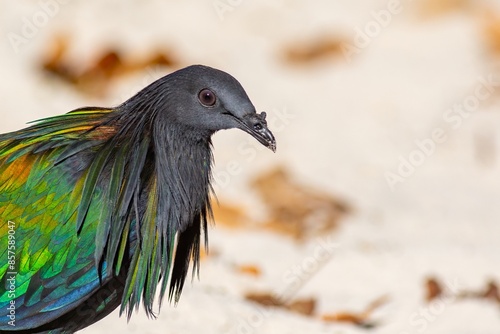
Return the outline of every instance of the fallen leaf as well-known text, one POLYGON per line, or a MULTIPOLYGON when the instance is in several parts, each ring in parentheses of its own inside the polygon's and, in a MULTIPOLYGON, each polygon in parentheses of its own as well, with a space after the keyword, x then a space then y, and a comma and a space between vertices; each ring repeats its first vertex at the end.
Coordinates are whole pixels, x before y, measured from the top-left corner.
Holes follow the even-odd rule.
POLYGON ((430 302, 431 301, 436 298, 441 296, 443 292, 443 291, 440 284, 437 280, 437 279, 433 277, 428 277, 430 278, 427 278, 425 283, 426 289, 426 301, 430 302))
POLYGON ((345 312, 337 312, 339 313, 331 314, 327 314, 322 316, 321 319, 326 322, 339 322, 350 323, 355 325, 364 327, 368 324, 367 320, 363 314, 357 314, 345 312))
POLYGON ((149 56, 143 59, 134 60, 129 57, 125 57, 122 52, 115 48, 109 48, 99 54, 96 58, 95 63, 83 69, 79 62, 71 62, 66 58, 69 48, 69 37, 60 35, 55 37, 53 43, 50 43, 47 55, 42 63, 42 69, 54 75, 83 92, 89 94, 99 96, 105 95, 108 90, 110 84, 118 77, 143 70, 150 67, 159 66, 165 66, 169 67, 176 66, 177 62, 170 52, 154 52, 149 56))
POLYGON ((360 327, 367 328, 374 328, 377 324, 374 320, 369 319, 373 312, 380 307, 388 302, 388 296, 383 296, 373 301, 366 307, 364 311, 358 313, 354 312, 348 312, 342 311, 334 313, 321 315, 321 319, 326 322, 349 323, 360 327))
POLYGON ((345 41, 336 37, 329 36, 327 37, 322 37, 312 42, 294 42, 291 46, 287 48, 284 54, 286 62, 293 64, 302 64, 314 62, 319 60, 331 58, 342 54, 342 46, 345 41))
POLYGON ((302 299, 293 301, 287 305, 287 307, 290 311, 301 314, 307 316, 311 316, 314 314, 316 306, 316 299, 312 298, 308 298, 310 299, 302 299))
POLYGON ((496 282, 492 281, 488 281, 485 287, 481 290, 477 291, 471 290, 467 290, 460 292, 457 296, 458 299, 483 299, 492 301, 496 303, 500 303, 500 292, 496 282))
POLYGON ((261 276, 262 273, 260 268, 258 266, 254 265, 239 265, 241 266, 237 266, 237 271, 240 273, 251 276, 257 277, 261 276))
POLYGON ((42 68, 46 71, 58 76, 63 79, 72 82, 72 76, 71 71, 64 62, 64 58, 68 50, 68 37, 60 35, 56 37, 49 45, 49 50, 47 50, 47 55, 45 60, 42 64, 42 68))
POLYGON ((500 303, 500 292, 496 282, 492 281, 488 282, 488 283, 486 288, 482 295, 482 298, 491 300, 495 302, 500 303))
POLYGON ((259 292, 250 292, 245 295, 245 299, 259 304, 265 306, 270 306, 283 307, 283 303, 271 293, 263 292, 265 293, 259 292))
POLYGON ((244 208, 239 206, 229 204, 220 202, 212 206, 213 211, 214 219, 218 225, 221 225, 228 228, 236 228, 249 227, 250 220, 246 213, 244 208))
POLYGON ((350 207, 343 201, 321 191, 312 189, 306 186, 294 182, 285 169, 279 167, 269 172, 261 175, 252 182, 253 187, 261 197, 262 201, 269 208, 269 220, 263 225, 266 229, 291 236, 299 240, 315 236, 324 235, 337 227, 339 220, 346 214, 351 211, 350 207))
POLYGON ((313 298, 301 299, 293 300, 289 302, 284 302, 273 295, 273 294, 265 292, 250 292, 245 295, 245 299, 259 304, 268 307, 276 307, 280 308, 307 316, 311 316, 314 314, 316 306, 316 300, 313 298))

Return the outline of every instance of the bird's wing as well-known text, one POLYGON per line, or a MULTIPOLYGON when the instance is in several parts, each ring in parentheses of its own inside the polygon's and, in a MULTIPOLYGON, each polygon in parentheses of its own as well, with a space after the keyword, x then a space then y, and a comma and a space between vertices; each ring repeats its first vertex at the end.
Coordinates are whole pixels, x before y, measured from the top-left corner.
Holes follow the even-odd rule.
MULTIPOLYGON (((54 319, 74 308, 96 290, 109 276, 103 262, 102 278, 98 275, 95 263, 96 233, 99 229, 98 223, 107 205, 99 200, 104 190, 96 186, 86 153, 101 143, 112 130, 103 128, 98 131, 91 131, 110 110, 80 109, 68 114, 44 120, 35 125, 16 132, 0 136, 0 260, 0 318, 14 320, 16 330, 37 327, 54 319), (88 186, 94 186, 93 191, 88 190, 88 186)), ((0 331, 14 329, 7 321, 1 321, 0 331)))
MULTIPOLYGON (((177 243, 179 250, 174 260, 169 293, 177 302, 191 258, 197 267, 199 258, 200 226, 206 227, 208 207, 200 208, 196 216, 188 219, 181 217, 182 209, 172 210, 169 206, 178 200, 158 177, 158 171, 162 166, 155 164, 155 154, 162 152, 153 151, 148 114, 141 112, 122 113, 119 109, 98 109, 86 108, 40 121, 31 127, 12 133, 0 136, 0 255, 5 261, 0 263, 0 318, 10 315, 9 304, 15 303, 16 329, 30 328, 51 321, 67 320, 85 304, 97 299, 90 309, 98 312, 97 319, 117 302, 108 298, 121 298, 121 313, 125 311, 129 317, 142 301, 148 315, 154 315, 152 307, 158 284, 161 280, 160 301, 167 289, 176 233, 181 230, 177 243), (119 278, 121 286, 104 298, 100 294, 108 282, 113 282, 119 278)), ((11 329, 5 322, 0 324, 0 330, 11 329)), ((178 182, 173 175, 167 181, 178 182)))

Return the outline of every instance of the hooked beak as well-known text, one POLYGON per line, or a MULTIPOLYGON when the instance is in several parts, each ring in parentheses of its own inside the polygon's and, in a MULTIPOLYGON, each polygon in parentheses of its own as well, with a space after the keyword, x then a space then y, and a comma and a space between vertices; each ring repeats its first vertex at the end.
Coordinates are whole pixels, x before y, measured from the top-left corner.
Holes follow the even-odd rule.
POLYGON ((276 150, 276 141, 273 134, 267 127, 266 115, 265 111, 259 114, 257 113, 251 113, 247 114, 241 118, 237 118, 240 124, 240 128, 251 135, 263 145, 268 148, 275 152, 276 150))

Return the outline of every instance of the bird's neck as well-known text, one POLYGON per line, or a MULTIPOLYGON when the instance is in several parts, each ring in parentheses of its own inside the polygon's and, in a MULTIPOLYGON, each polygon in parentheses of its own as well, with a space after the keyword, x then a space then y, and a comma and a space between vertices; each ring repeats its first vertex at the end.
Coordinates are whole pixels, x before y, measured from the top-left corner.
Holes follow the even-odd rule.
POLYGON ((210 184, 211 178, 211 169, 213 158, 211 148, 211 141, 209 133, 201 133, 200 131, 176 126, 175 128, 164 128, 161 132, 154 136, 156 141, 155 145, 156 161, 159 182, 164 182, 170 190, 170 194, 172 202, 176 207, 176 211, 187 214, 181 218, 180 224, 182 225, 192 220, 194 215, 198 214, 207 207, 211 188, 210 184))

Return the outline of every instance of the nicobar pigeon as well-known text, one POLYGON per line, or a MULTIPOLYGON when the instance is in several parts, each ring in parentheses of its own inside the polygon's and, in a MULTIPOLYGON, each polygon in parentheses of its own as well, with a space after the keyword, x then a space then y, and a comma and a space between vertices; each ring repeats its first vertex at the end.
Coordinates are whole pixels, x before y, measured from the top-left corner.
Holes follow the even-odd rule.
POLYGON ((248 133, 265 146, 275 151, 277 142, 267 126, 265 112, 258 114, 239 82, 227 73, 206 66, 196 65, 179 70, 156 81, 116 108, 88 107, 74 110, 66 114, 43 119, 22 130, 0 135, 0 332, 17 331, 21 333, 71 333, 97 322, 118 307, 129 317, 142 303, 148 316, 153 316, 154 298, 158 288, 161 301, 168 289, 168 299, 178 302, 190 265, 193 261, 193 276, 199 269, 199 256, 202 233, 207 246, 207 224, 211 218, 211 168, 213 160, 211 136, 218 130, 236 128, 248 133))

